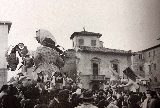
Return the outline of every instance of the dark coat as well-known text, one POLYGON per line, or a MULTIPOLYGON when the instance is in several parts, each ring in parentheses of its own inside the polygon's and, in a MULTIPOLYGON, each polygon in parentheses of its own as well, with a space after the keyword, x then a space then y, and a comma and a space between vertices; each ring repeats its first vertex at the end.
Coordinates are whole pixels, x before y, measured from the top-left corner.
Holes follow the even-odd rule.
POLYGON ((151 99, 148 107, 151 108, 158 108, 160 107, 156 107, 156 104, 157 106, 160 101, 157 99, 153 99, 155 98, 151 99))
POLYGON ((10 95, 6 95, 3 101, 3 108, 20 108, 20 103, 16 96, 10 95))
POLYGON ((109 104, 110 103, 106 100, 102 99, 102 101, 101 99, 97 106, 99 108, 104 108, 108 106, 109 104))
POLYGON ((125 98, 121 96, 118 100, 117 98, 117 106, 120 108, 122 108, 122 103, 124 99, 125 98))

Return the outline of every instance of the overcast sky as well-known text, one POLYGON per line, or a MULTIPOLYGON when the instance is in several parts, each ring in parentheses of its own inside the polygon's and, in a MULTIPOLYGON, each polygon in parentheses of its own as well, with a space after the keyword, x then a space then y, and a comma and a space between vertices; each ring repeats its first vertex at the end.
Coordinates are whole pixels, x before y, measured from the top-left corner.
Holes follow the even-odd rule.
POLYGON ((105 42, 104 43, 104 47, 116 49, 128 50, 137 51, 145 49, 151 47, 160 43, 157 39, 160 38, 160 0, 0 0, 0 21, 11 21, 12 24, 8 39, 9 39, 9 45, 15 45, 21 42, 28 46, 28 50, 36 50, 36 47, 39 45, 35 39, 35 31, 41 28, 45 29, 51 32, 55 36, 57 43, 67 49, 72 47, 72 43, 70 39, 71 33, 76 32, 83 31, 83 27, 85 26, 86 31, 93 32, 97 32, 102 34, 101 41, 105 42))

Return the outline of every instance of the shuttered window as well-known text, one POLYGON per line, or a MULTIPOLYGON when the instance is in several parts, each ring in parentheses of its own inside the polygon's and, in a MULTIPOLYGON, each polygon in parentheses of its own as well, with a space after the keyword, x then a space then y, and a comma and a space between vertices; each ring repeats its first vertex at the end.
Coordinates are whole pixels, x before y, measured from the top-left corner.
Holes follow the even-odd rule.
POLYGON ((96 46, 96 40, 91 40, 91 46, 96 46))
POLYGON ((80 39, 78 40, 79 44, 80 45, 84 45, 84 39, 80 39))

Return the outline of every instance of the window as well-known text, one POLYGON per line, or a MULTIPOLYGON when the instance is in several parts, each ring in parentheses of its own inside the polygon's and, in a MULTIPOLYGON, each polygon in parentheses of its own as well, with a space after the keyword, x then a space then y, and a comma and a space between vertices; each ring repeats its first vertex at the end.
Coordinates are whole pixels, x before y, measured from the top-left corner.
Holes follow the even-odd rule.
POLYGON ((142 59, 143 55, 141 54, 139 54, 139 59, 142 59))
POLYGON ((156 64, 154 64, 154 68, 156 71, 156 64))
POLYGON ((151 70, 151 65, 147 65, 149 66, 149 73, 151 70))
POLYGON ((91 40, 91 46, 96 46, 96 40, 91 40))
POLYGON ((149 58, 150 56, 150 51, 149 53, 149 58))
POLYGON ((153 54, 155 57, 155 51, 154 49, 153 54))
POLYGON ((79 40, 79 45, 84 45, 84 39, 79 39, 78 42, 79 40))
POLYGON ((114 69, 117 73, 118 71, 118 64, 113 64, 113 71, 114 69))
POLYGON ((73 48, 74 46, 74 40, 73 42, 73 48))
POLYGON ((93 75, 98 75, 98 64, 97 63, 93 63, 93 75))

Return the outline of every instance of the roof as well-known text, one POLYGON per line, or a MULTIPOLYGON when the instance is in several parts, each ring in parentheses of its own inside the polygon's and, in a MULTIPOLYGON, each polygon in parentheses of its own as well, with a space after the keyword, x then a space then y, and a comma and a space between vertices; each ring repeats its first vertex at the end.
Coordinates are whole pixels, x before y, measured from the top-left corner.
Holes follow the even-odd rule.
POLYGON ((147 51, 160 47, 160 43, 159 45, 154 46, 144 50, 142 50, 143 52, 147 51))
POLYGON ((86 31, 82 31, 80 32, 75 32, 71 35, 70 39, 73 39, 75 35, 76 36, 96 36, 101 37, 103 35, 99 33, 90 32, 86 31))
POLYGON ((92 52, 106 53, 110 53, 114 54, 112 53, 119 54, 126 54, 133 55, 136 54, 131 51, 132 50, 127 51, 115 49, 113 49, 102 47, 93 47, 83 46, 79 46, 80 49, 78 51, 92 52))
POLYGON ((13 22, 7 21, 0 21, 0 25, 8 25, 8 33, 9 33, 12 23, 13 22))

